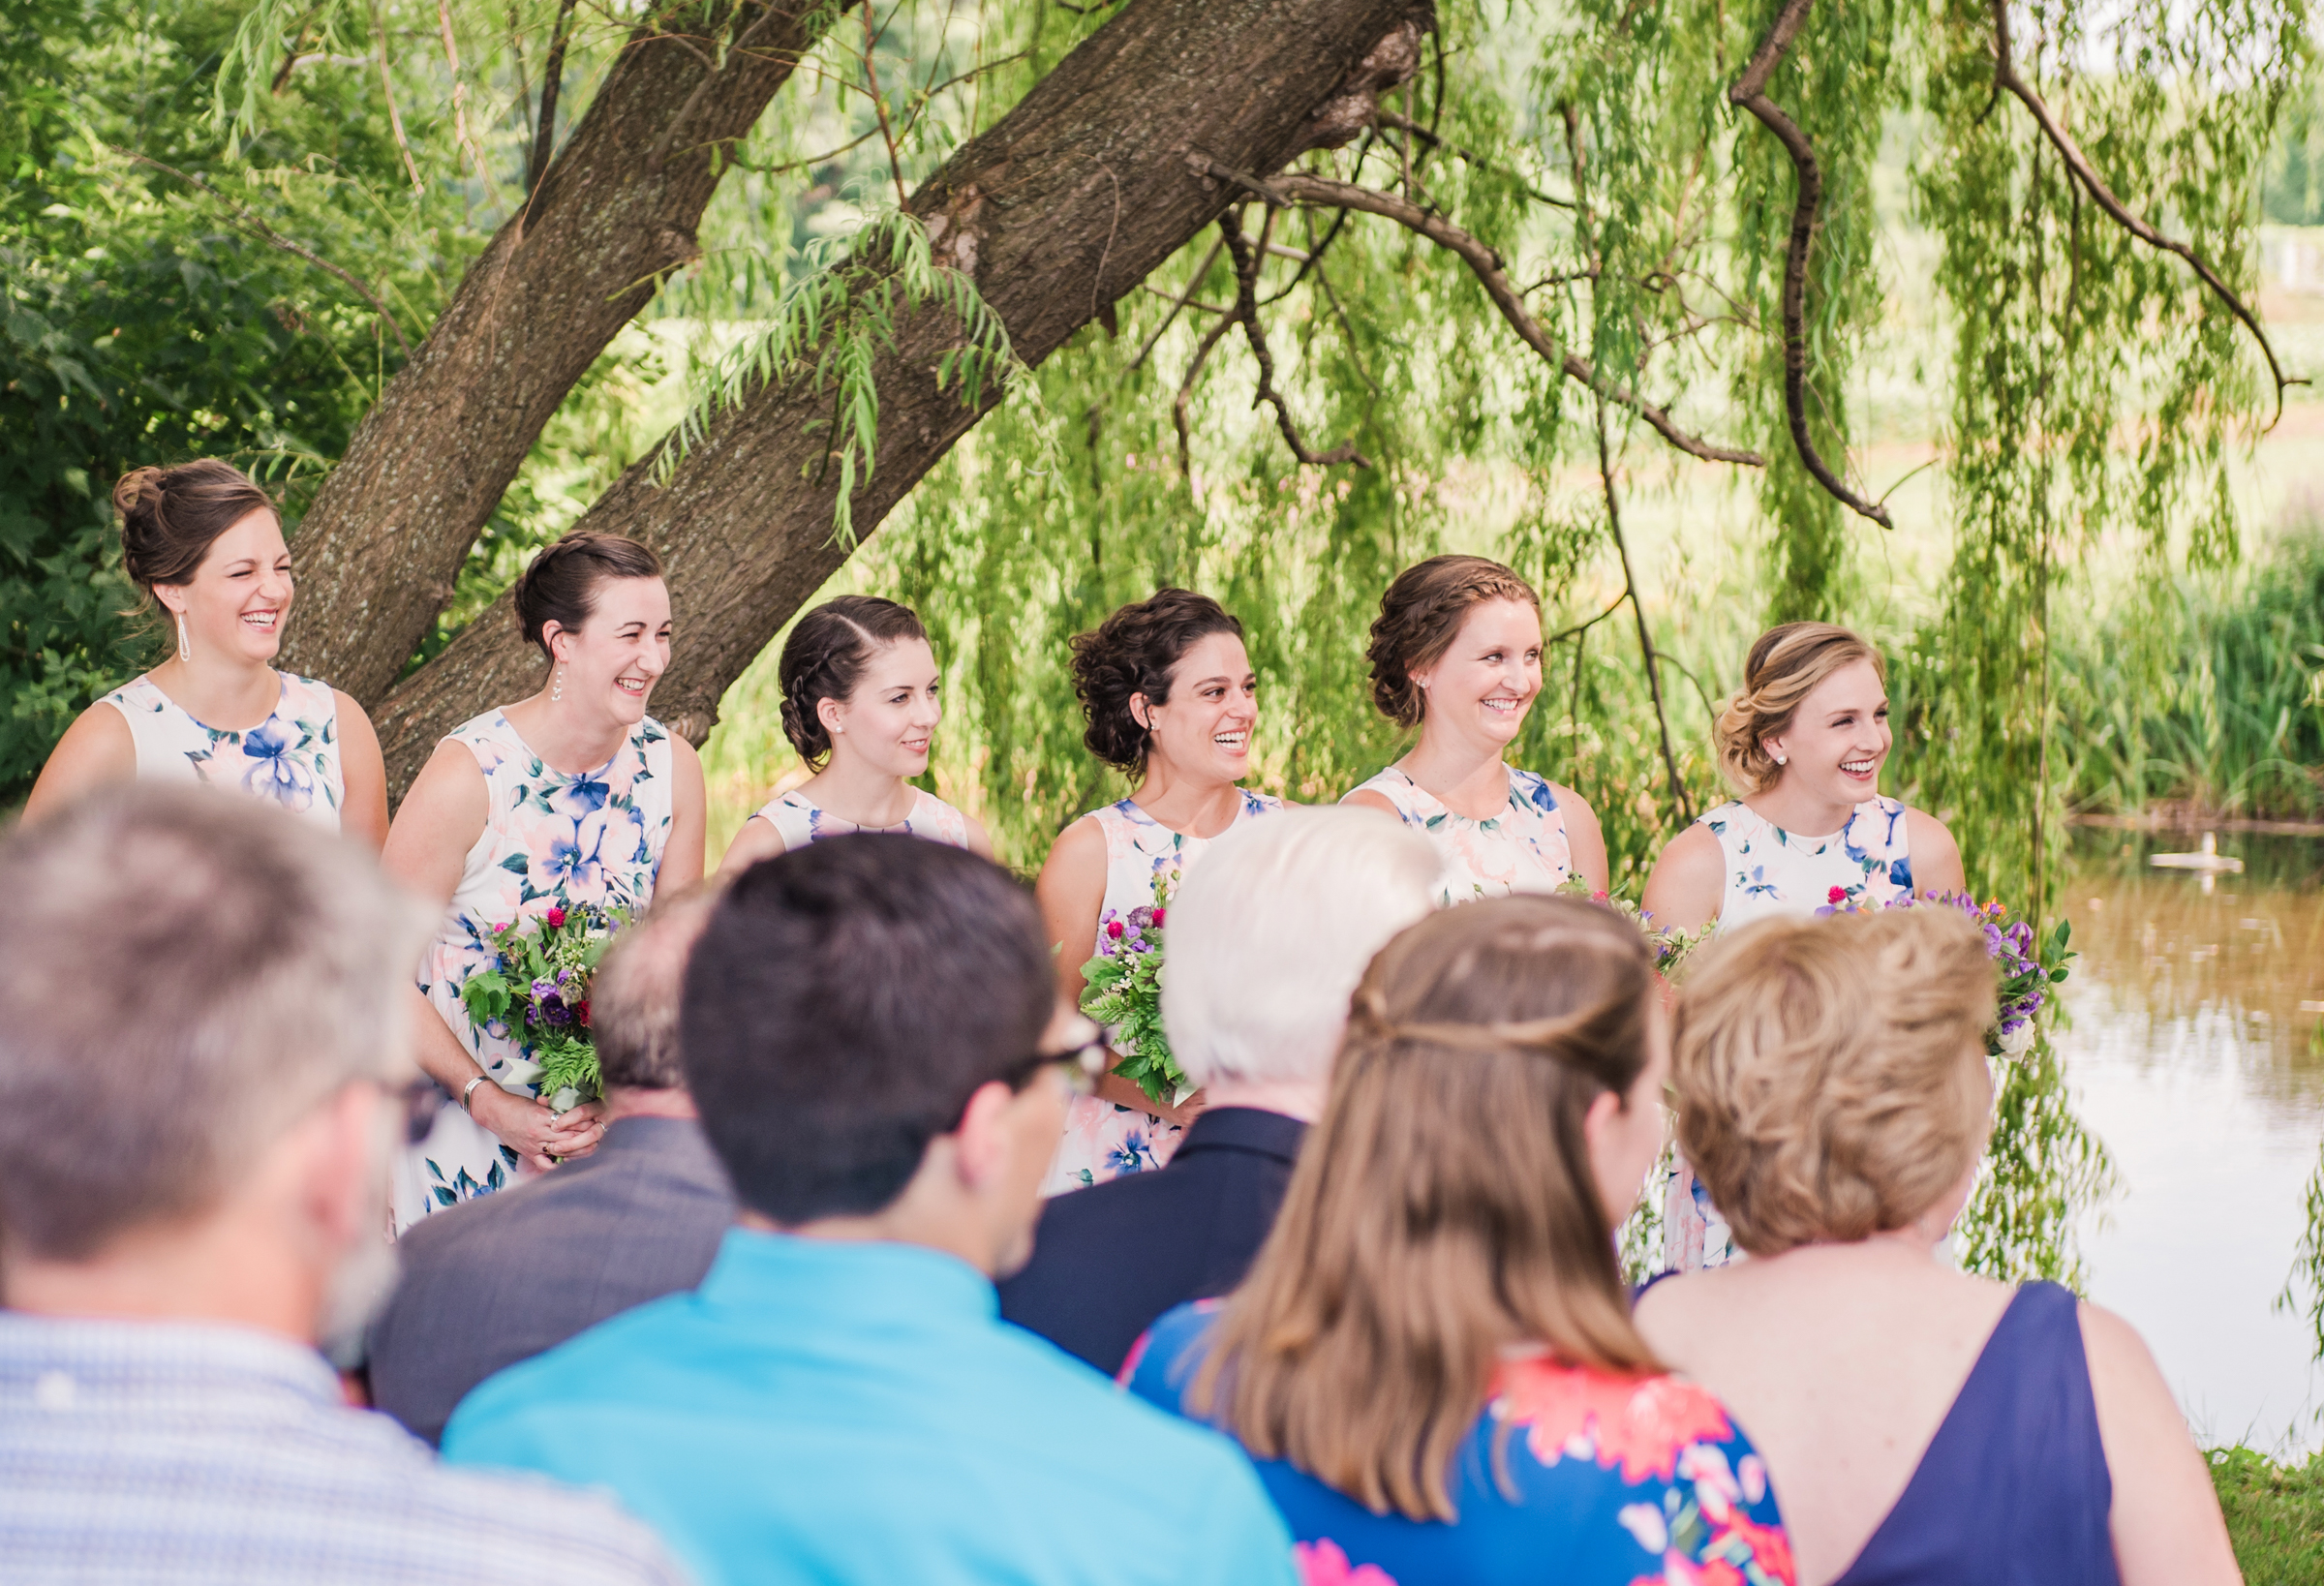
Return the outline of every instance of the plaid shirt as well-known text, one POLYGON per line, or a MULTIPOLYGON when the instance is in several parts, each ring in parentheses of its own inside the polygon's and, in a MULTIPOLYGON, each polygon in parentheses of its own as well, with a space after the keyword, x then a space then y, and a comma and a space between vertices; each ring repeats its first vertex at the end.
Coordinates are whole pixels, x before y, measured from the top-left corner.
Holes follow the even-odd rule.
POLYGON ((680 1586, 684 1579, 650 1531, 604 1501, 531 1477, 446 1470, 386 1417, 345 1408, 335 1375, 315 1353, 260 1331, 212 1325, 52 1320, 0 1311, 0 1580, 12 1586, 326 1583, 341 1586, 555 1583, 559 1586, 680 1586))

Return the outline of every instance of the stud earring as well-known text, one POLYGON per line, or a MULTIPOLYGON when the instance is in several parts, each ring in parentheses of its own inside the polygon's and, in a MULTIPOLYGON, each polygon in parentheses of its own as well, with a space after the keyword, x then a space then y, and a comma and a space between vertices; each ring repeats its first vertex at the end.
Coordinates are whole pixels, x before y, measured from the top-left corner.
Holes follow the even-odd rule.
POLYGON ((176 623, 178 638, 178 657, 182 663, 190 663, 191 654, 189 631, 184 613, 179 613, 176 617, 176 623))
POLYGON ((1788 757, 1781 753, 1777 753, 1774 757, 1774 762, 1780 769, 1788 764, 1788 757))
POLYGON ((564 666, 561 662, 556 669, 554 677, 551 696, 553 701, 561 701, 564 670, 564 666))

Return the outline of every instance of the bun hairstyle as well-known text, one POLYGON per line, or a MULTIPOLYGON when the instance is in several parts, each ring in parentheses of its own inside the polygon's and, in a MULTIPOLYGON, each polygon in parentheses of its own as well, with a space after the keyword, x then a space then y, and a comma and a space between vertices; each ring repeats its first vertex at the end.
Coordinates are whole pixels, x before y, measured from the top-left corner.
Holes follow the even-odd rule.
POLYGON ((1241 623, 1212 598, 1179 588, 1162 587, 1147 600, 1121 606, 1091 631, 1071 639, 1073 682, 1086 719, 1085 745, 1095 757, 1133 778, 1144 771, 1151 745, 1151 729, 1139 723, 1129 708, 1132 697, 1143 694, 1150 706, 1168 702, 1171 671, 1196 642, 1213 632, 1242 636, 1241 623))
POLYGON ((599 584, 617 578, 663 578, 663 564, 651 548, 624 536, 590 531, 574 531, 540 550, 517 580, 512 596, 523 638, 555 661, 543 630, 552 622, 567 631, 580 629, 594 610, 599 584))
POLYGON ((1884 661, 1878 649, 1854 632, 1824 622, 1797 622, 1771 628, 1756 641, 1747 657, 1742 687, 1721 712, 1714 727, 1722 772, 1740 794, 1757 794, 1773 785, 1780 773, 1762 741, 1789 728, 1804 697, 1836 671, 1867 659, 1885 683, 1884 661))
POLYGON ((1378 709, 1402 728, 1418 727, 1425 713, 1425 692, 1412 676, 1434 665, 1449 650, 1471 608, 1493 598, 1521 601, 1540 611, 1540 598, 1531 585, 1510 567, 1482 557, 1448 554, 1424 561, 1399 573, 1382 597, 1380 614, 1371 626, 1367 656, 1371 669, 1373 699, 1378 709))
POLYGON ((242 472, 224 460, 203 458, 171 468, 140 467, 120 477, 113 489, 112 502, 120 522, 125 572, 144 592, 138 610, 150 612, 156 605, 151 592, 156 586, 189 584, 215 540, 235 523, 256 510, 276 511, 274 501, 242 472))
POLYGON ((834 749, 831 735, 819 717, 819 702, 827 697, 843 703, 850 697, 878 648, 903 639, 927 640, 924 624, 912 610, 897 602, 876 596, 849 595, 830 600, 800 617, 784 645, 779 663, 782 726, 787 739, 810 770, 821 771, 834 749))

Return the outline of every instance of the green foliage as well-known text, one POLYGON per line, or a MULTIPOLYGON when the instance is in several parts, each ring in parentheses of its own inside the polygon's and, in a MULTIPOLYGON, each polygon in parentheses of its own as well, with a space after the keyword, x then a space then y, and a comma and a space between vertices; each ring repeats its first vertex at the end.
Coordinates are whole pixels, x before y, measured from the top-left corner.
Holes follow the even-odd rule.
POLYGON ((463 1003, 478 1025, 509 1024, 532 1070, 522 1075, 552 1107, 564 1108, 599 1096, 603 1083, 587 1013, 595 971, 628 916, 626 911, 585 906, 514 921, 487 934, 483 943, 497 954, 492 966, 471 975, 460 987, 463 1003), (544 995, 536 991, 543 984, 555 989, 544 995))
POLYGON ((2248 1448, 2212 1449, 2209 1454, 2212 1477, 2237 1559, 2248 1586, 2324 1586, 2324 1454, 2311 1455, 2303 1465, 2279 1465, 2248 1448))
POLYGON ((1164 969, 1165 915, 1180 872, 1174 869, 1155 874, 1152 904, 1132 910, 1125 919, 1110 912, 1100 921, 1096 954, 1083 967, 1085 983, 1082 1011, 1107 1028, 1114 1049, 1125 1054, 1112 1072, 1137 1083, 1149 1098, 1162 1106, 1177 1106, 1195 1089, 1173 1054, 1161 1014, 1160 997, 1164 969))

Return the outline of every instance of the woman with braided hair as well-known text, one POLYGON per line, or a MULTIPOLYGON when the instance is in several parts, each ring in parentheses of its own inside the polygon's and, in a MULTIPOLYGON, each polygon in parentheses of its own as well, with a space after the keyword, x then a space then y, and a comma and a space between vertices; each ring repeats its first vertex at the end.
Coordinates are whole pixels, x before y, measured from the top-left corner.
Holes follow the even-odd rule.
POLYGON ((1224 1301, 1197 1301, 1165 1313, 1122 1371, 1130 1391, 1238 1439, 1291 1528, 1308 1580, 1628 1586, 1646 1580, 1791 1581, 1789 1544, 1761 1459, 1717 1395, 1670 1374, 1634 1326, 1614 1238, 1662 1145, 1669 1040, 1650 953, 1639 931, 1612 912, 1574 899, 1512 896, 1430 914, 1388 943, 1361 979, 1323 1115, 1307 1137, 1278 1218, 1242 1285, 1224 1301))
POLYGON ((756 862, 829 837, 859 832, 883 832, 924 838, 993 857, 991 841, 980 822, 912 783, 928 770, 933 733, 942 718, 941 675, 922 623, 911 609, 886 598, 850 594, 826 602, 801 617, 783 646, 779 668, 784 734, 813 775, 804 783, 771 800, 745 822, 722 860, 721 872, 732 876, 756 862))
POLYGON ((273 500, 241 471, 219 459, 199 459, 174 468, 138 468, 120 478, 113 492, 127 575, 140 588, 140 611, 155 619, 171 647, 166 658, 84 711, 57 744, 28 799, 24 814, 33 819, 104 782, 138 778, 202 782, 256 796, 380 849, 389 826, 383 769, 376 735, 360 705, 327 684, 274 668, 295 592, 289 553, 273 500))
POLYGON ((1540 600, 1530 585, 1511 568, 1481 557, 1434 557, 1401 572, 1384 595, 1368 649, 1375 704, 1401 728, 1420 730, 1412 749, 1340 801, 1384 809, 1428 837, 1446 864, 1439 901, 1447 903, 1517 893, 1547 893, 1578 874, 1597 893, 1607 888, 1607 859, 1598 818, 1577 793, 1503 761, 1542 686, 1540 600))

